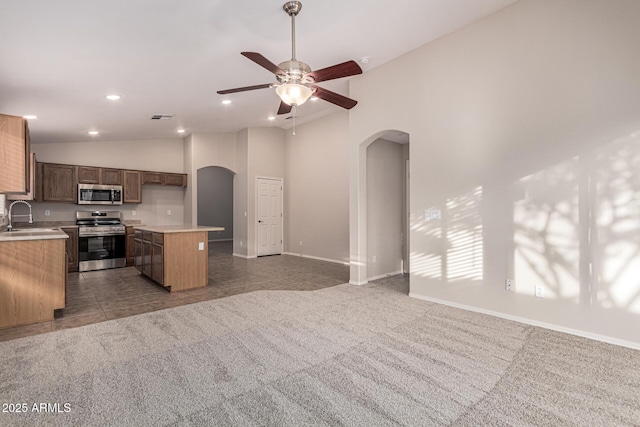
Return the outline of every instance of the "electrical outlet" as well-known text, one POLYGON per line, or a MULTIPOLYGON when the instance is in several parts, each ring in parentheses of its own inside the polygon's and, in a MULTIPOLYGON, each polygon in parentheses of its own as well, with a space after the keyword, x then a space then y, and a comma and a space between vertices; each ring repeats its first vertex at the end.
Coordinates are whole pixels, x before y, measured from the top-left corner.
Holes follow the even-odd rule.
POLYGON ((540 298, 544 298, 544 287, 541 285, 537 285, 535 289, 535 296, 540 298))
POLYGON ((44 213, 45 215, 46 216, 50 216, 51 212, 49 209, 46 209, 44 213))
POLYGON ((203 251, 204 249, 204 242, 199 242, 198 245, 198 249, 199 251, 203 251))
POLYGON ((136 210, 132 210, 132 216, 136 216, 137 215, 137 211, 136 210))
POLYGON ((243 244, 243 241, 240 241, 240 245, 242 248, 243 244))
POLYGON ((508 291, 515 291, 515 283, 513 279, 506 279, 505 282, 505 289, 508 291))
POLYGON ((172 214, 172 212, 169 208, 166 212, 167 216, 171 216, 172 214))
POLYGON ((303 244, 303 242, 301 241, 299 241, 299 246, 302 246, 303 244))
POLYGON ((373 255, 372 260, 373 263, 376 263, 377 261, 377 256, 375 255, 373 255))

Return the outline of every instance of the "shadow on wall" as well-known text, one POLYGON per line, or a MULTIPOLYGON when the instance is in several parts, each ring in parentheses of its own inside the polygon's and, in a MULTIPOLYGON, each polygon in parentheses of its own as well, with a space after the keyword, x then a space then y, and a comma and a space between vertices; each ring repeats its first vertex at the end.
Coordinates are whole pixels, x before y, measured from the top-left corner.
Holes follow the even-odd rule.
POLYGON ((417 232, 427 237, 428 246, 432 250, 425 253, 412 253, 411 260, 413 271, 424 277, 450 282, 463 280, 468 281, 483 281, 483 227, 481 214, 482 196, 482 187, 480 186, 472 190, 446 200, 442 206, 435 206, 425 210, 425 219, 412 227, 412 231, 417 232))
MULTIPOLYGON (((640 315, 640 174, 640 134, 633 135, 522 179, 516 185, 521 189, 523 198, 515 203, 513 217, 515 228, 515 274, 529 285, 543 287, 545 298, 560 299, 588 305, 598 305, 606 309, 614 308, 640 315)), ((528 286, 530 291, 536 287, 528 286)))
MULTIPOLYGON (((640 314, 640 172, 640 131, 512 182, 509 194, 500 194, 498 199, 506 208, 505 223, 497 226, 505 235, 506 248, 510 243, 512 259, 503 266, 512 271, 517 294, 534 297, 540 287, 545 299, 561 301, 570 305, 592 306, 632 314, 640 314)), ((482 285, 489 263, 502 260, 488 260, 485 246, 490 236, 483 236, 483 187, 479 186, 461 194, 455 195, 425 211, 423 216, 412 221, 412 232, 422 240, 425 251, 411 253, 412 274, 461 288, 482 285)), ((512 273, 500 270, 499 275, 512 273)))
POLYGON ((209 232, 209 241, 233 240, 233 189, 234 173, 228 169, 217 166, 209 166, 197 170, 197 221, 198 225, 214 226, 222 226, 226 230, 219 232, 209 232))

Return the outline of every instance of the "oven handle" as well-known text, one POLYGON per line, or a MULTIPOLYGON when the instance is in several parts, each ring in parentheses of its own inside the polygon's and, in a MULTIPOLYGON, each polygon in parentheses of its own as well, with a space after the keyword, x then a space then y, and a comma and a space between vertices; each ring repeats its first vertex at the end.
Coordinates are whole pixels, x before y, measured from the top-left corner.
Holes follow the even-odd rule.
POLYGON ((111 236, 126 235, 126 232, 99 232, 97 233, 81 233, 80 232, 79 237, 94 237, 111 236))

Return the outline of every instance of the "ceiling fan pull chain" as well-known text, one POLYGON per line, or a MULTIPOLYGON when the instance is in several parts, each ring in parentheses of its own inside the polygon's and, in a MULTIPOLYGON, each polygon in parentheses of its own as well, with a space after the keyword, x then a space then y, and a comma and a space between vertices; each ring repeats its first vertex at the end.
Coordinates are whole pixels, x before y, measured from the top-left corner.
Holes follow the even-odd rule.
POLYGON ((296 121, 296 116, 297 110, 296 112, 297 106, 295 105, 294 104, 292 108, 293 114, 292 118, 293 122, 293 133, 291 133, 295 136, 296 135, 295 128, 296 124, 295 119, 296 121))

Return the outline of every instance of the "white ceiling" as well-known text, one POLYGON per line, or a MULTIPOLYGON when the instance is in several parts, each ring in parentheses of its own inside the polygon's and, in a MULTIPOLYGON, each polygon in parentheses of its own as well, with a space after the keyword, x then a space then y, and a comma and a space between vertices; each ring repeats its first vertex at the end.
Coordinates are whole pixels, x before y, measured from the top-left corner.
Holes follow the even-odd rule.
MULTIPOLYGON (((267 117, 276 113, 280 101, 272 88, 223 96, 217 94, 216 90, 275 82, 272 74, 240 55, 240 51, 257 51, 277 64, 290 58, 290 18, 282 9, 285 0, 120 0, 98 1, 76 0, 3 0, 0 15, 0 113, 18 115, 37 114, 38 120, 29 121, 33 142, 87 141, 89 129, 101 131, 97 138, 105 140, 149 139, 178 137, 176 130, 182 127, 189 133, 216 132, 234 132, 247 127, 276 126, 288 128, 292 122, 281 116, 271 123, 267 117), (153 114, 173 114, 174 118, 167 121, 150 121, 153 114), (120 94, 122 99, 114 102, 104 99, 110 93, 120 94), (220 105, 224 97, 233 100, 231 105, 220 105)), ((369 64, 360 64, 365 72, 424 44, 515 2, 511 0, 303 0, 302 10, 297 19, 297 58, 318 69, 348 60, 370 56, 369 64)), ((320 100, 298 107, 297 124, 340 110, 335 106, 320 100)), ((348 96, 348 78, 320 84, 326 88, 348 96)))

